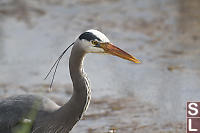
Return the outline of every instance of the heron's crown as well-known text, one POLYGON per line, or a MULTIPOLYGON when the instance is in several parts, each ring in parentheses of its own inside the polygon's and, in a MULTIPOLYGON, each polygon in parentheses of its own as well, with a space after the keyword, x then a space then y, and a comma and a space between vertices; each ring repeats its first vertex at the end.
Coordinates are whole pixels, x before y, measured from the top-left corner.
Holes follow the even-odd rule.
POLYGON ((97 30, 91 29, 89 30, 88 30, 80 35, 79 38, 80 40, 84 39, 88 41, 97 40, 95 41, 106 42, 111 42, 109 40, 104 34, 97 30))

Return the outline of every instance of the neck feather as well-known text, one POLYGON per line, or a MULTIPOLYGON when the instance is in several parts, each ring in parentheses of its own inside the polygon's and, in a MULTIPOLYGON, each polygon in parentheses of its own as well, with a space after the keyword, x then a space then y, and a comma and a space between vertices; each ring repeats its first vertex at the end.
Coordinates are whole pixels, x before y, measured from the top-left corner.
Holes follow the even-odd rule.
POLYGON ((70 100, 62 107, 55 113, 55 117, 60 117, 59 120, 70 128, 72 128, 81 117, 84 112, 87 108, 89 104, 90 98, 90 90, 88 81, 83 69, 83 62, 85 54, 85 52, 81 50, 77 44, 74 44, 73 48, 72 49, 70 58, 69 63, 70 74, 73 84, 73 94, 70 100))
POLYGON ((74 104, 78 105, 80 110, 79 110, 81 114, 79 114, 80 116, 78 117, 81 117, 82 113, 86 110, 90 99, 90 92, 89 81, 88 81, 86 73, 85 73, 83 68, 83 64, 85 53, 85 52, 81 50, 82 49, 77 46, 79 45, 75 45, 72 50, 69 62, 70 75, 73 83, 73 95, 71 99, 69 100, 72 100, 74 104))

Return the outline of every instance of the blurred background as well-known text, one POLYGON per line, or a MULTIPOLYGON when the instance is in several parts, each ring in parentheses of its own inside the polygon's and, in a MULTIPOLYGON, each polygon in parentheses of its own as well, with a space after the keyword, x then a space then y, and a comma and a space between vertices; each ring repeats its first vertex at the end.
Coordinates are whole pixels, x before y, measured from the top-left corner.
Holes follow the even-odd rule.
POLYGON ((103 133, 107 132, 111 129, 115 129, 120 133, 181 133, 185 132, 185 109, 186 101, 200 101, 200 0, 84 0, 75 0, 71 1, 65 0, 36 0, 32 1, 22 0, 0 0, 0 99, 15 95, 31 93, 43 95, 48 97, 60 105, 62 105, 70 98, 72 91, 72 85, 68 69, 68 62, 70 51, 65 55, 60 64, 58 69, 52 91, 48 91, 51 78, 44 80, 43 79, 48 72, 51 66, 65 48, 73 42, 77 36, 86 30, 93 28, 101 31, 117 46, 132 54, 142 60, 143 64, 134 64, 112 56, 106 55, 87 55, 84 66, 91 83, 92 93, 92 100, 88 110, 81 121, 74 128, 71 133, 103 133))

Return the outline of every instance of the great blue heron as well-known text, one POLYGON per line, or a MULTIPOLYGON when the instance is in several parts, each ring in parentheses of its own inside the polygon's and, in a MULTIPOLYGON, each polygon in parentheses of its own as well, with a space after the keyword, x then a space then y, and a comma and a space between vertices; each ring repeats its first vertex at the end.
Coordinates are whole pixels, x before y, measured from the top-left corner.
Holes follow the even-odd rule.
MULTIPOLYGON (((99 31, 91 29, 81 34, 75 41, 71 46, 73 45, 69 61, 69 66, 71 78, 73 82, 73 94, 70 100, 65 104, 61 107, 51 100, 47 98, 41 96, 31 95, 22 95, 8 98, 0 102, 0 133, 14 133, 19 129, 23 128, 23 125, 29 125, 29 132, 34 133, 68 133, 82 116, 82 115, 86 110, 89 104, 90 100, 90 90, 87 78, 85 73, 83 69, 83 62, 85 54, 90 53, 107 53, 136 63, 140 63, 140 61, 134 57, 113 45, 105 35, 99 31)), ((17 133, 23 133, 22 131, 17 133)))

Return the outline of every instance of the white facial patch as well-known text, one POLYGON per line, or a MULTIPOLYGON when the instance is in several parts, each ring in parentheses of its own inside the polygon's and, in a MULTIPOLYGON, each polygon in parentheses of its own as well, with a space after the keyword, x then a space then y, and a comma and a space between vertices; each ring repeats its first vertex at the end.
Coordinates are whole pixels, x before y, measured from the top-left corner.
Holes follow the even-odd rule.
POLYGON ((95 44, 92 43, 92 41, 103 42, 110 42, 108 38, 102 33, 99 31, 92 29, 89 30, 81 34, 77 40, 75 42, 75 46, 77 43, 77 47, 79 47, 79 49, 83 50, 87 53, 105 53, 104 49, 96 46, 95 48, 95 44))
POLYGON ((85 50, 86 53, 104 53, 104 50, 102 48, 94 47, 93 43, 92 45, 91 42, 87 42, 89 41, 82 39, 84 40, 79 40, 79 39, 76 41, 80 42, 78 43, 80 48, 84 50, 85 50))

